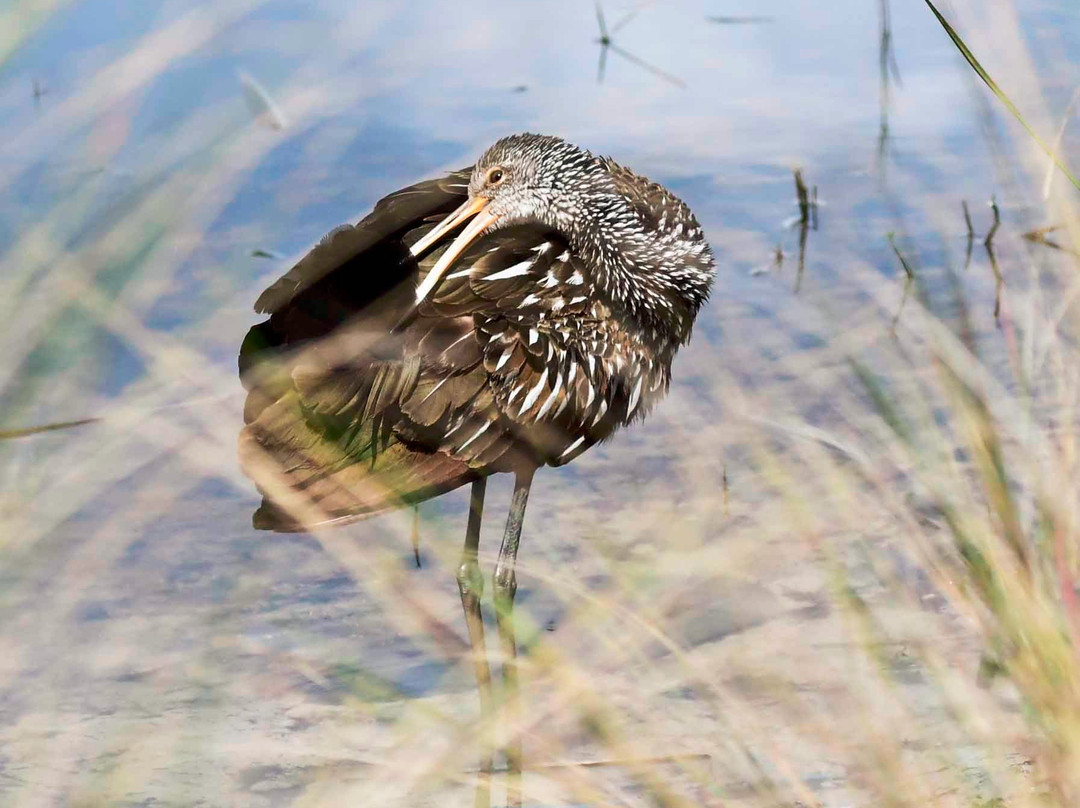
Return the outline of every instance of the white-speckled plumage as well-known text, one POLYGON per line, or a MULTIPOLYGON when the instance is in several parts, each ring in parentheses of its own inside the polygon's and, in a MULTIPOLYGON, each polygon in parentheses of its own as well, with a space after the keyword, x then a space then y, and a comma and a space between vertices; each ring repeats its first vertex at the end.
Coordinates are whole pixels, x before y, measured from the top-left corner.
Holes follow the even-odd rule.
MULTIPOLYGON (((707 298, 714 276, 713 256, 699 224, 687 206, 669 191, 616 163, 554 137, 526 134, 503 138, 485 152, 473 168, 402 190, 380 202, 373 214, 355 226, 337 229, 261 297, 257 307, 272 314, 258 336, 278 349, 370 322, 409 318, 395 340, 294 387, 306 429, 317 431, 332 422, 350 434, 381 430, 389 445, 403 447, 396 463, 442 465, 404 498, 421 499, 486 473, 544 463, 560 466, 652 409, 668 389, 673 356, 689 338, 696 315, 707 298), (409 315, 406 292, 398 290, 335 314, 336 320, 311 328, 311 313, 327 307, 320 296, 340 284, 357 298, 363 297, 348 272, 387 272, 386 264, 365 268, 380 255, 404 254, 400 287, 419 287, 445 251, 448 237, 411 257, 408 250, 453 209, 482 196, 494 221, 432 283, 422 302, 409 315), (495 167, 501 174, 498 184, 488 182, 495 167)), ((281 438, 261 423, 265 411, 251 408, 251 437, 302 469, 310 467, 273 442, 281 438)))

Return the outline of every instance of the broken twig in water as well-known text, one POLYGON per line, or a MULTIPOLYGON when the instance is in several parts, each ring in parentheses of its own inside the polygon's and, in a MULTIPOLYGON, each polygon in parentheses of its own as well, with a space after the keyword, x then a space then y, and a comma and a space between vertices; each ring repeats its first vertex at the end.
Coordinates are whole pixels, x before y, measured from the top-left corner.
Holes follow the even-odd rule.
POLYGON ((816 207, 816 185, 815 189, 815 200, 812 207, 808 188, 803 178, 801 169, 796 168, 793 173, 796 187, 799 216, 796 222, 799 227, 799 252, 797 273, 793 290, 796 295, 800 289, 805 267, 805 258, 808 235, 812 214, 816 221, 816 213, 812 213, 812 209, 816 207))
POLYGON ((996 325, 1001 328, 1001 312, 1002 290, 1004 283, 1002 274, 1000 270, 992 244, 993 230, 984 243, 984 245, 995 280, 995 295, 994 316, 996 325))
POLYGON ((984 245, 989 248, 1000 225, 1000 211, 995 196, 991 196, 989 204, 993 214, 993 223, 984 241, 984 245))
POLYGON ((975 235, 971 216, 966 200, 962 200, 962 207, 967 230, 967 238, 964 269, 965 272, 969 267, 972 259, 974 239, 975 235))

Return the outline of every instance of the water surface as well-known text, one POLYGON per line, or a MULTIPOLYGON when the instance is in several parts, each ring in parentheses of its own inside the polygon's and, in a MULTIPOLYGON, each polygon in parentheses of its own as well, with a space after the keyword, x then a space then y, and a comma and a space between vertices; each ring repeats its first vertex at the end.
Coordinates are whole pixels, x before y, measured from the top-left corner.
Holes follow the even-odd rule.
MULTIPOLYGON (((649 4, 614 34, 614 44, 677 79, 681 86, 611 51, 599 83, 596 11, 582 2, 319 2, 66 4, 0 67, 0 245, 6 245, 0 425, 8 428, 106 414, 111 421, 3 445, 4 564, 0 565, 0 790, 12 804, 283 805, 366 794, 367 804, 441 804, 439 787, 409 791, 398 775, 416 757, 459 771, 476 764, 455 730, 476 711, 453 578, 466 501, 463 491, 421 509, 425 568, 412 570, 408 513, 356 525, 329 539, 258 534, 249 525, 258 498, 232 457, 242 399, 233 364, 257 294, 322 234, 400 186, 468 164, 497 136, 524 130, 558 134, 665 184, 692 206, 718 256, 718 283, 691 345, 678 359, 671 401, 652 418, 564 470, 541 475, 534 490, 522 553, 522 610, 579 652, 583 669, 619 694, 626 676, 664 670, 665 646, 603 627, 617 651, 590 646, 572 626, 585 591, 614 592, 689 648, 753 659, 762 647, 833 636, 823 581, 800 567, 801 552, 746 532, 765 506, 752 478, 735 391, 762 393, 761 417, 829 427, 837 418, 814 374, 836 362, 829 339, 874 309, 868 275, 897 292, 904 275, 886 234, 893 232, 932 288, 965 259, 964 199, 981 236, 990 228, 994 194, 1004 217, 1000 256, 1016 255, 1021 231, 1046 224, 994 157, 1014 131, 998 116, 923 3, 894 3, 890 31, 897 71, 881 76, 882 11, 878 2, 672 2, 649 4), (239 75, 254 76, 288 119, 282 130, 252 120, 239 75), (821 199, 800 267, 794 168, 821 199), (719 24, 709 16, 765 15, 769 21, 719 24), (745 538, 748 556, 725 557, 745 538)), ((1020 4, 1021 35, 1059 72, 1080 27, 1069 3, 1020 4)), ((697 719, 692 690, 657 680, 638 718, 674 721, 655 741, 693 752, 695 738, 716 730, 697 719)), ((824 804, 851 804, 859 795, 846 765, 789 749, 795 770, 824 804)), ((994 274, 980 245, 962 278, 980 335, 995 339, 994 274)), ((490 488, 485 547, 494 548, 509 483, 490 488)), ((1047 88, 1047 105, 1061 111, 1072 91, 1065 81, 1047 88)), ((717 771, 718 792, 737 797, 744 782, 717 771)), ((615 3, 603 6, 610 28, 633 8, 615 3)), ((1006 69, 1004 54, 987 52, 987 67, 1006 69)), ((791 749, 809 749, 789 725, 791 749)))

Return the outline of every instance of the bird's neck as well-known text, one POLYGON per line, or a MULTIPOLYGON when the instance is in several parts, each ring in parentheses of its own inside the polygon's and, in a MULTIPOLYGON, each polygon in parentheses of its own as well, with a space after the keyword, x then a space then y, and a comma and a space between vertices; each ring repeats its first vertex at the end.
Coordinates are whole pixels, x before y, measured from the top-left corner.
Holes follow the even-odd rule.
POLYGON ((637 325, 640 331, 663 353, 672 352, 687 341, 700 302, 686 294, 689 290, 676 287, 672 280, 681 259, 670 244, 648 231, 640 216, 625 197, 615 191, 591 194, 569 218, 570 244, 590 269, 599 293, 607 296, 612 307, 637 325))

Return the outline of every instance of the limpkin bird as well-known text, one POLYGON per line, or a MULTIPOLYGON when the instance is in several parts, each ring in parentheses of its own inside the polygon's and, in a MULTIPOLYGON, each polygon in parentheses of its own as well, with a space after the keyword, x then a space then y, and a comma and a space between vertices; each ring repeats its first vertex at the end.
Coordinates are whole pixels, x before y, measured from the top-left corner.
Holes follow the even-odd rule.
MULTIPOLYGON (((504 653, 503 674, 508 710, 516 710, 516 667, 512 609, 516 589, 515 564, 533 473, 541 466, 562 466, 652 409, 669 388, 673 355, 686 341, 715 276, 712 253, 691 210, 664 187, 556 137, 522 134, 499 139, 472 167, 405 188, 382 199, 365 219, 334 230, 256 300, 256 310, 270 317, 249 331, 240 352, 240 370, 248 395, 240 443, 241 463, 265 496, 253 522, 259 528, 288 532, 341 523, 440 495, 467 483, 472 485, 468 527, 457 577, 484 715, 490 717, 493 705, 484 646, 478 549, 486 478, 497 471, 515 474, 515 487, 493 578, 495 613, 504 653)), ((511 780, 521 775, 519 738, 505 748, 511 780)), ((491 772, 490 748, 480 771, 491 772)))

